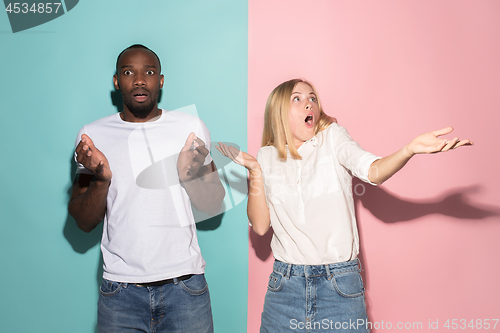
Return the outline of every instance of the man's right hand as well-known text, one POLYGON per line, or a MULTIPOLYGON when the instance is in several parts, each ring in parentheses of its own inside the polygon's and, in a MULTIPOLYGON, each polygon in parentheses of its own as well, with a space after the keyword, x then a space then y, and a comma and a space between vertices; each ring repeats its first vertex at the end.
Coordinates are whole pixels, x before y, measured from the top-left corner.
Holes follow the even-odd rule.
POLYGON ((99 150, 95 146, 93 142, 88 135, 82 133, 81 141, 77 146, 75 150, 76 156, 76 160, 93 173, 98 180, 105 181, 110 181, 112 177, 112 173, 110 169, 108 161, 105 155, 99 150))

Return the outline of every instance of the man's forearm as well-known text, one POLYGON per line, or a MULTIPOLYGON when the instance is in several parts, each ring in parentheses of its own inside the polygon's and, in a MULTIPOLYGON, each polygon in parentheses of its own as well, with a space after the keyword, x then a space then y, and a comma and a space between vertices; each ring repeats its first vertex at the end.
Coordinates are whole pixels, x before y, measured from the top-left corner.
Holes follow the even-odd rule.
POLYGON ((68 210, 71 216, 75 219, 77 224, 80 229, 86 232, 92 231, 104 218, 106 210, 106 202, 110 181, 104 181, 92 180, 89 185, 86 191, 72 198, 69 203, 68 210))

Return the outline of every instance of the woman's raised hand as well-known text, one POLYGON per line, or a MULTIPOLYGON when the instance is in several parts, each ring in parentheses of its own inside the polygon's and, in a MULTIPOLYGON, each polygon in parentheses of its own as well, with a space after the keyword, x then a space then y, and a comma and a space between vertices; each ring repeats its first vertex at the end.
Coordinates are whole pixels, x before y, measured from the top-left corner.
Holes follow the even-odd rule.
POLYGON ((241 151, 236 148, 231 146, 227 146, 226 144, 219 142, 219 145, 215 148, 223 155, 229 158, 238 164, 246 168, 250 171, 255 171, 261 168, 256 159, 251 155, 245 152, 241 151))
POLYGON ((456 137, 451 140, 443 139, 438 137, 444 135, 451 133, 453 131, 453 127, 447 127, 440 130, 430 132, 420 135, 413 140, 407 147, 408 151, 411 155, 415 154, 432 153, 442 152, 457 148, 461 146, 470 146, 474 144, 471 141, 467 139, 462 140, 456 137))

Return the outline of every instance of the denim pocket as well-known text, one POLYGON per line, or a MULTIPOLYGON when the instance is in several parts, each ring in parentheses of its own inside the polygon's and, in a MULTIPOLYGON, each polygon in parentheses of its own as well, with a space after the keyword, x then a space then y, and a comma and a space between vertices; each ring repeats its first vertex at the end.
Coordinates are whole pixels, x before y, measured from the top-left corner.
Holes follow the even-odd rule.
POLYGON ((283 274, 279 272, 273 271, 270 276, 269 279, 268 286, 268 290, 271 291, 276 292, 280 290, 283 286, 285 278, 284 278, 283 274))
POLYGON ((116 294, 120 291, 122 287, 122 283, 111 281, 104 279, 99 289, 99 291, 101 295, 106 297, 111 296, 116 294))
POLYGON ((190 278, 186 280, 180 281, 179 284, 186 292, 192 295, 200 295, 204 293, 208 290, 208 285, 204 276, 204 274, 195 274, 190 278))
POLYGON ((364 288, 362 280, 358 270, 353 270, 353 271, 337 273, 332 276, 331 282, 334 288, 337 292, 341 296, 350 298, 362 296, 364 293, 364 288))

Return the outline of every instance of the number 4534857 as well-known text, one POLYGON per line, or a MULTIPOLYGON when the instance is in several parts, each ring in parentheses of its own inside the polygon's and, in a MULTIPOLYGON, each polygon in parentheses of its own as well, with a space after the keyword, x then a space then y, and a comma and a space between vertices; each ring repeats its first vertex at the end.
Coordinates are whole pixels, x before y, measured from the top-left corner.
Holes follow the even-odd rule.
POLYGON ((7 7, 6 6, 6 10, 9 14, 12 13, 16 14, 20 13, 22 14, 31 13, 37 13, 41 14, 45 13, 49 14, 52 13, 57 13, 60 8, 61 3, 33 3, 31 6, 27 3, 9 3, 7 7))
POLYGON ((499 320, 500 319, 481 319, 473 320, 468 321, 464 319, 451 319, 453 320, 448 319, 443 326, 448 329, 495 329, 499 320))

